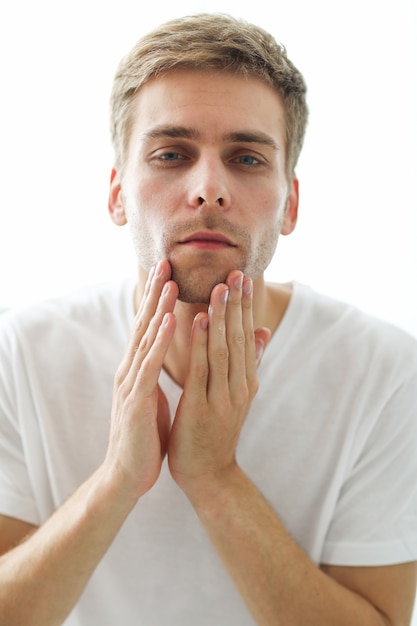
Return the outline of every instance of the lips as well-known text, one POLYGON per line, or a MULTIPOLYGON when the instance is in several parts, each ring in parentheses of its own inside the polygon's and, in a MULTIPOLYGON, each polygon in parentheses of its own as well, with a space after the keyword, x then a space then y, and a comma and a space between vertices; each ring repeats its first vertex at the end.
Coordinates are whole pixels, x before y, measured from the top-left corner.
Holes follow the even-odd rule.
POLYGON ((217 233, 208 231, 200 231, 192 234, 186 237, 179 241, 180 244, 196 244, 209 245, 211 244, 219 246, 225 246, 236 247, 236 245, 227 237, 221 233, 217 233))

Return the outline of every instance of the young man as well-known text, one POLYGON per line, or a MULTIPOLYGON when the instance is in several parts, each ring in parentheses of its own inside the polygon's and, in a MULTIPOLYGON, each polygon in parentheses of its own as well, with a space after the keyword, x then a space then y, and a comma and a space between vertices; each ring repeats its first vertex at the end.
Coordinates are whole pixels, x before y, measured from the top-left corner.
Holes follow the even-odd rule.
POLYGON ((261 29, 223 16, 201 15, 171 22, 142 39, 119 67, 113 90, 112 117, 116 158, 111 180, 109 204, 112 220, 119 225, 129 224, 138 260, 138 281, 103 286, 2 317, 0 381, 0 601, 0 625, 141 626, 206 625, 399 626, 410 622, 416 581, 417 535, 416 489, 417 485, 417 349, 414 341, 400 331, 300 285, 267 285, 262 276, 274 253, 279 235, 292 233, 297 219, 298 183, 294 173, 307 119, 304 81, 283 50, 261 29))

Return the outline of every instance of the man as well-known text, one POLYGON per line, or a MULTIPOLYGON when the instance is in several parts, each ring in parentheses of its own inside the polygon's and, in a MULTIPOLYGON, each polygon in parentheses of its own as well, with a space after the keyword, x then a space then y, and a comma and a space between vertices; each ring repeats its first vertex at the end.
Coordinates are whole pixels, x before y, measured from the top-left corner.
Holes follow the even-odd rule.
POLYGON ((399 626, 410 623, 416 581, 417 535, 416 486, 416 411, 417 351, 415 343, 400 331, 299 285, 266 285, 262 274, 272 258, 280 234, 291 234, 297 221, 298 183, 294 172, 307 120, 304 80, 283 51, 263 30, 224 16, 202 15, 169 22, 141 40, 120 65, 111 98, 115 159, 108 204, 113 222, 130 227, 138 261, 138 281, 103 286, 2 317, 0 399, 0 530, 0 625, 199 625, 399 626))

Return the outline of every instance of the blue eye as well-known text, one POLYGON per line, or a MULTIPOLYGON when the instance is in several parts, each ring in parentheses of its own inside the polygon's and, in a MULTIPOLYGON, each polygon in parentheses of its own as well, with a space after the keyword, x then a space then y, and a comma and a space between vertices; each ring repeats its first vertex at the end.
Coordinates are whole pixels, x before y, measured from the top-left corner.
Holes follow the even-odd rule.
POLYGON ((250 165, 255 165, 259 164, 259 160, 255 157, 250 155, 243 155, 236 158, 235 161, 239 162, 240 164, 247 165, 252 166, 250 165))
POLYGON ((161 159, 167 161, 174 161, 183 158, 179 153, 175 152, 166 152, 160 156, 161 159))

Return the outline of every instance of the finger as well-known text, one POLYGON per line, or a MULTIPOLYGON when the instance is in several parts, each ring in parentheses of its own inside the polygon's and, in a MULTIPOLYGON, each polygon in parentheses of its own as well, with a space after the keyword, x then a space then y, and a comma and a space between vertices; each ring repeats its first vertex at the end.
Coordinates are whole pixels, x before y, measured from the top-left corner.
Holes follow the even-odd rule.
POLYGON ((253 324, 253 283, 250 277, 245 276, 242 289, 242 320, 245 337, 245 364, 248 386, 251 391, 257 387, 257 373, 256 369, 257 365, 256 360, 256 346, 254 329, 253 324))
POLYGON ((242 295, 243 281, 244 277, 241 271, 232 271, 227 278, 227 282, 230 292, 226 312, 226 334, 229 353, 229 384, 231 393, 236 395, 246 392, 246 341, 245 332, 243 324, 242 295))
POLYGON ((137 311, 136 315, 138 318, 141 314, 144 306, 144 304, 149 294, 150 288, 155 271, 156 267, 152 266, 148 274, 147 280, 146 281, 143 295, 137 311))
POLYGON ((209 374, 208 353, 208 330, 209 318, 206 313, 198 313, 194 320, 191 336, 190 347, 189 368, 187 377, 184 386, 184 394, 192 401, 199 404, 206 403, 207 399, 207 387, 209 374))
POLYGON ((157 304, 157 308, 144 333, 138 344, 135 348, 132 356, 131 365, 126 374, 126 387, 132 386, 141 367, 143 362, 152 348, 157 338, 161 328, 166 322, 165 315, 173 312, 178 294, 178 286, 172 281, 168 281, 164 286, 157 304))
POLYGON ((154 265, 149 271, 142 298, 134 320, 134 325, 129 340, 124 357, 119 367, 117 378, 124 379, 131 366, 132 361, 140 341, 146 329, 147 324, 144 320, 144 312, 145 304, 148 300, 156 269, 154 265))
MULTIPOLYGON (((148 330, 152 320, 156 316, 156 324, 153 328, 153 338, 155 337, 158 327, 161 322, 165 312, 172 311, 175 303, 176 298, 175 287, 171 287, 170 298, 164 300, 165 307, 161 307, 160 303, 165 284, 166 284, 170 274, 170 268, 169 264, 166 260, 150 270, 139 310, 135 318, 134 326, 124 358, 118 370, 117 379, 122 380, 127 376, 142 340, 148 330)), ((143 359, 143 350, 141 355, 143 359)))
POLYGON ((158 328, 155 339, 145 357, 136 372, 132 366, 135 377, 132 387, 132 392, 134 395, 140 393, 144 397, 150 397, 155 391, 167 351, 175 331, 176 325, 176 321, 174 315, 168 312, 164 316, 158 328))
POLYGON ((226 314, 227 302, 229 295, 229 289, 227 285, 223 284, 218 284, 214 288, 211 294, 209 310, 208 343, 207 349, 210 374, 208 384, 208 396, 214 395, 213 399, 228 391, 229 359, 229 353, 226 336, 226 322, 225 318, 226 314))
POLYGON ((171 269, 169 263, 165 260, 160 262, 151 270, 146 283, 144 292, 138 312, 135 318, 135 329, 139 339, 144 333, 149 323, 155 312, 165 283, 169 280, 171 273, 171 269))

